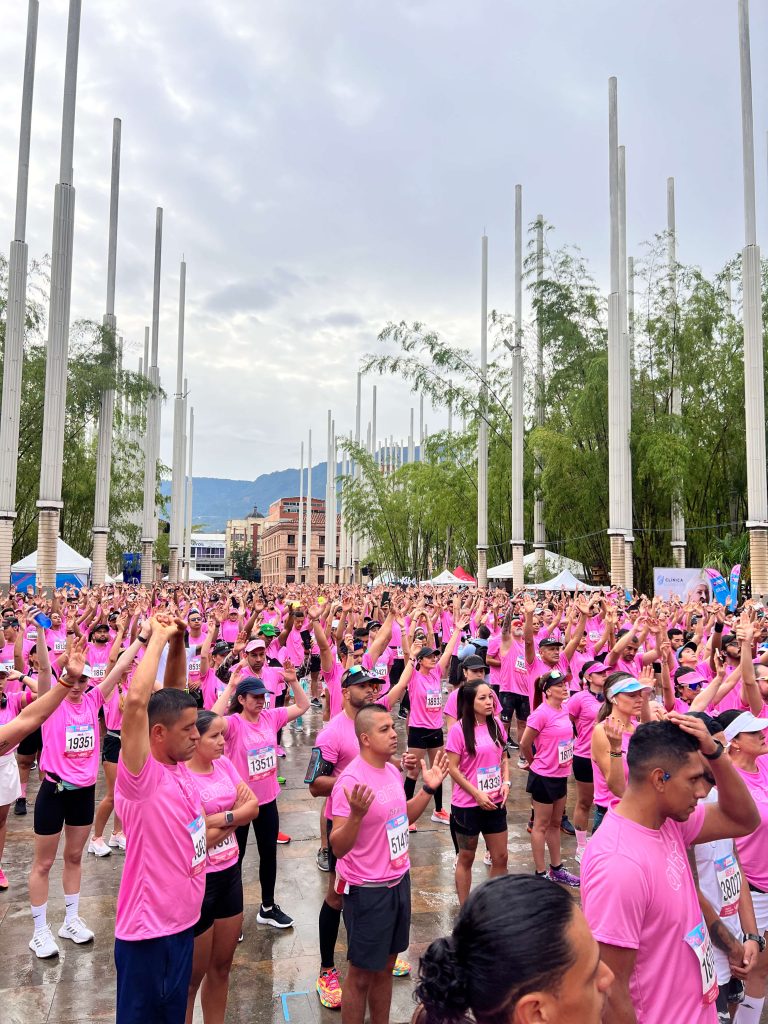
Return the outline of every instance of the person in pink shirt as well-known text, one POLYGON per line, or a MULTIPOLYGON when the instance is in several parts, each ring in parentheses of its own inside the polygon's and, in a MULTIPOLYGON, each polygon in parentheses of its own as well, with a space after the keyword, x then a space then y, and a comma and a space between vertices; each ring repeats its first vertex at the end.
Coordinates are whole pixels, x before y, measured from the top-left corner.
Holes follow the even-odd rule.
POLYGON ((217 1024, 225 1018, 231 965, 241 932, 243 917, 243 891, 238 846, 232 829, 249 823, 259 814, 258 800, 223 753, 225 745, 223 719, 208 710, 198 711, 197 725, 200 738, 192 757, 187 764, 192 782, 199 793, 205 818, 208 847, 205 872, 206 884, 199 920, 194 927, 195 940, 187 1009, 187 1023, 191 1024, 197 992, 201 985, 204 1024, 217 1024))
POLYGON ((504 732, 494 714, 494 692, 484 680, 463 683, 461 718, 449 731, 446 742, 450 773, 453 783, 451 802, 452 828, 459 848, 455 874, 455 882, 460 904, 465 902, 471 888, 471 873, 480 834, 484 836, 491 861, 491 877, 506 874, 508 860, 506 800, 509 792, 509 766, 504 732))
POLYGON ((615 975, 603 1017, 612 1024, 652 1024, 672 1020, 695 1024, 717 1024, 715 1001, 718 990, 710 939, 700 907, 685 849, 692 844, 750 835, 761 821, 750 792, 723 749, 698 718, 672 712, 667 720, 638 725, 628 747, 629 778, 622 799, 609 812, 590 842, 582 860, 582 908, 601 949, 601 958, 615 975), (698 802, 709 792, 704 782, 705 770, 715 778, 719 801, 705 806, 698 802))
POLYGON ((560 825, 565 808, 568 778, 572 769, 574 739, 573 726, 564 704, 568 696, 566 677, 556 669, 540 677, 536 683, 534 706, 521 741, 520 752, 530 765, 526 791, 532 796, 533 824, 531 832, 531 846, 536 874, 573 887, 579 886, 579 879, 563 867, 561 855, 560 825), (545 864, 546 848, 550 856, 550 867, 548 873, 545 864))
POLYGON ((597 716, 605 700, 604 687, 608 672, 603 662, 593 661, 584 665, 580 673, 582 688, 568 699, 568 712, 572 722, 575 734, 573 762, 573 771, 577 792, 573 821, 577 840, 576 859, 578 863, 587 841, 588 819, 594 796, 594 776, 591 758, 591 739, 597 716))
MULTIPOLYGON (((7 820, 11 805, 21 796, 21 787, 17 762, 13 748, 0 755, 0 890, 7 890, 8 880, 1 866, 5 843, 7 827, 7 820)), ((11 721, 36 698, 36 694, 27 688, 7 694, 6 689, 10 677, 22 675, 14 670, 8 671, 6 666, 0 666, 0 727, 11 721)))
POLYGON ((209 841, 201 798, 187 767, 199 741, 196 700, 184 690, 183 674, 166 671, 164 688, 153 694, 162 651, 177 636, 183 644, 184 622, 160 613, 142 623, 137 640, 146 648, 125 698, 114 806, 125 827, 128 842, 118 897, 115 927, 115 960, 117 975, 116 1024, 184 1024, 192 966, 194 925, 198 921, 205 888, 205 870, 208 846, 221 839, 217 832, 209 841))
POLYGON ((354 722, 361 753, 341 772, 331 795, 332 828, 329 841, 337 858, 337 874, 343 890, 343 913, 347 936, 347 958, 349 962, 342 1013, 343 1024, 363 1024, 368 1006, 370 1024, 389 1024, 393 973, 397 955, 408 947, 411 914, 408 822, 415 822, 425 809, 432 794, 447 774, 448 758, 442 752, 428 771, 422 759, 423 787, 407 801, 400 774, 390 760, 397 753, 398 739, 390 712, 375 703, 359 710, 354 722))

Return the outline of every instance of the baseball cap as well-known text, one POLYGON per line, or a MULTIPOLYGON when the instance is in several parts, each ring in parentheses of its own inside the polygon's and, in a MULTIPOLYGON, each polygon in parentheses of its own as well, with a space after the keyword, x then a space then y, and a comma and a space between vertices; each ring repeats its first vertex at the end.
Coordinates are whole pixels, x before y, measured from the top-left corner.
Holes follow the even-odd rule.
POLYGON ((216 655, 226 654, 230 651, 230 646, 227 642, 223 640, 219 640, 213 645, 212 649, 212 653, 216 655))
POLYGON ((426 646, 421 648, 415 656, 416 660, 420 660, 425 657, 431 657, 436 656, 439 652, 435 648, 426 646))
POLYGON ((584 678, 592 674, 609 672, 611 669, 602 662, 596 661, 585 667, 582 674, 584 678))
POLYGON ((746 732, 757 732, 768 729, 768 719, 762 719, 755 716, 749 711, 745 711, 734 719, 724 730, 724 736, 728 742, 732 741, 739 733, 746 732))
POLYGON ((739 641, 735 634, 727 634, 722 637, 721 644, 722 649, 724 649, 728 646, 732 644, 739 645, 739 641))
POLYGON ((245 647, 245 653, 250 653, 259 649, 266 649, 266 644, 264 639, 256 637, 248 642, 245 647))
POLYGON ((267 694, 268 690, 260 678, 253 676, 249 676, 239 682, 235 691, 236 696, 244 696, 250 694, 255 696, 267 694))
POLYGON ((469 655, 461 661, 461 667, 465 669, 481 669, 485 670, 486 665, 480 657, 476 655, 469 655))
POLYGON ((274 637, 279 635, 279 630, 273 623, 265 623, 260 626, 258 631, 262 636, 269 637, 274 637))
POLYGON ((553 637, 546 637, 541 641, 539 645, 539 649, 543 648, 556 647, 563 647, 562 641, 561 641, 553 637))
POLYGON ((366 685, 371 684, 380 685, 381 680, 377 677, 371 675, 364 669, 360 666, 353 666, 344 672, 341 678, 341 687, 344 688, 354 685, 366 685))
POLYGON ((676 655, 678 662, 683 651, 688 650, 692 650, 694 653, 697 649, 697 645, 693 641, 689 641, 685 643, 677 650, 676 655))
POLYGON ((650 688, 635 678, 627 675, 622 677, 611 684, 606 691, 606 696, 609 700, 622 693, 635 693, 644 690, 649 690, 650 688))

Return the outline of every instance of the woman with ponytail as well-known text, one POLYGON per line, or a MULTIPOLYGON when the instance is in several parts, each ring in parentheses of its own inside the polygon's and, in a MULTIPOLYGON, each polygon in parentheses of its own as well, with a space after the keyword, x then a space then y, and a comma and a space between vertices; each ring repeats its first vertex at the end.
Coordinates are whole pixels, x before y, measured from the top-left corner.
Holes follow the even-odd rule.
POLYGON ((542 1020, 554 1024, 599 1024, 613 973, 599 958, 599 950, 582 913, 566 890, 545 880, 527 875, 508 875, 489 880, 473 891, 460 911, 451 935, 433 941, 421 959, 415 997, 419 1004, 411 1024, 533 1024, 542 1020))

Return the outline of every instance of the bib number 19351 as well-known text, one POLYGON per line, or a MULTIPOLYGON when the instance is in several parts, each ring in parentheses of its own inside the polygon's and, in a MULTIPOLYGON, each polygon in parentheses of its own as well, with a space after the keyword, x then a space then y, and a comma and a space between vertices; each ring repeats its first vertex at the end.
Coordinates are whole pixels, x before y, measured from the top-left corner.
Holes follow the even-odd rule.
POLYGON ((64 753, 66 757, 87 757, 95 751, 95 731, 92 724, 75 724, 67 725, 65 735, 65 748, 64 753))

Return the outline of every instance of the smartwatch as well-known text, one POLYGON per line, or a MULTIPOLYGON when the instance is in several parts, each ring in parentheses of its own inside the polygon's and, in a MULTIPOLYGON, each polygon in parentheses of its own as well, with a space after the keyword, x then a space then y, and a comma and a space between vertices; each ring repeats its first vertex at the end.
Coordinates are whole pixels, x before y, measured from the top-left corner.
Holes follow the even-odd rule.
POLYGON ((717 760, 723 753, 725 749, 723 745, 719 740, 715 740, 716 749, 713 753, 709 754, 702 752, 704 757, 708 760, 711 761, 717 760))
POLYGON ((225 812, 225 821, 227 826, 230 826, 234 824, 234 814, 231 810, 225 812))
POLYGON ((758 946, 760 954, 764 952, 766 945, 766 940, 764 936, 750 933, 744 933, 744 941, 750 940, 755 942, 758 946))

